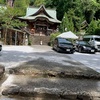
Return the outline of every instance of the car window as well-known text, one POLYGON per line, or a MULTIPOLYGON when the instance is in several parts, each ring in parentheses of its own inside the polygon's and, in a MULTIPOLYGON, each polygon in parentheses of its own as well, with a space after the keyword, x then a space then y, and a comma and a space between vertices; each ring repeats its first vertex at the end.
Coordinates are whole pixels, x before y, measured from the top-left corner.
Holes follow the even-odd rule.
POLYGON ((59 43, 64 44, 62 43, 67 43, 72 44, 69 40, 65 39, 59 39, 59 43))
POLYGON ((91 38, 91 42, 92 41, 95 39, 91 38))
POLYGON ((88 45, 90 44, 84 41, 80 41, 79 44, 84 45, 88 45))
POLYGON ((95 41, 100 41, 100 38, 95 38, 95 41))
POLYGON ((75 43, 76 44, 78 44, 80 42, 76 40, 75 43))
POLYGON ((89 42, 90 40, 90 38, 83 38, 83 41, 85 41, 89 42))

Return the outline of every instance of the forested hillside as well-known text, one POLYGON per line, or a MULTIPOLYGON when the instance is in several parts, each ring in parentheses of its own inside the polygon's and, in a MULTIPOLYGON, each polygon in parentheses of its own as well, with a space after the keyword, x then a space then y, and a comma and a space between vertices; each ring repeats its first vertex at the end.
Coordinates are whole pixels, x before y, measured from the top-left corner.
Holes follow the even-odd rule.
MULTIPOLYGON (((61 32, 66 30, 64 29, 67 28, 67 30, 70 30, 77 33, 78 32, 83 31, 83 30, 89 34, 99 34, 100 36, 100 0, 13 0, 15 1, 14 3, 14 7, 15 9, 19 9, 20 10, 21 8, 21 13, 18 15, 25 15, 25 11, 28 6, 31 6, 38 7, 42 4, 46 6, 44 7, 51 9, 49 8, 56 9, 57 13, 57 18, 62 21, 62 22, 59 28, 61 32)), ((6 0, 0 0, 0 4, 6 4, 6 0)))

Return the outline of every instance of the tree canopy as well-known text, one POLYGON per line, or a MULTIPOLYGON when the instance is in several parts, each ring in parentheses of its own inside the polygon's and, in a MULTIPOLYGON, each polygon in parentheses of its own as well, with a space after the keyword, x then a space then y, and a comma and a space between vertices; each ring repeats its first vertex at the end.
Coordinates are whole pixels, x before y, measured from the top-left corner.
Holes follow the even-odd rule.
MULTIPOLYGON (((18 12, 16 16, 20 16, 25 15, 26 8, 30 5, 31 6, 39 7, 41 4, 45 5, 46 8, 55 8, 57 12, 57 18, 62 21, 62 24, 60 26, 61 31, 64 31, 65 26, 63 26, 65 22, 66 26, 69 31, 70 27, 69 29, 70 26, 74 32, 77 32, 81 30, 81 26, 84 21, 86 21, 88 25, 86 28, 83 29, 89 30, 88 29, 92 21, 94 20, 98 22, 99 19, 100 21, 100 0, 15 0, 14 5, 14 9, 15 9, 17 10, 14 10, 18 12), (64 19, 63 19, 65 15, 65 12, 67 16, 65 21, 64 19), (67 19, 67 23, 66 21, 67 19)), ((0 4, 6 4, 6 0, 0 0, 0 4)), ((97 24, 96 22, 95 24, 97 24)))

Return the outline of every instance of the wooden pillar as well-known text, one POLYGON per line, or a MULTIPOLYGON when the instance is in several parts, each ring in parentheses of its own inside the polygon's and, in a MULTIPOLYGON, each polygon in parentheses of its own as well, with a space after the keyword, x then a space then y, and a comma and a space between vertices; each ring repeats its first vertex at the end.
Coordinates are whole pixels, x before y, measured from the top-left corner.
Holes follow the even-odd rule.
POLYGON ((26 33, 24 31, 23 38, 23 45, 25 45, 25 35, 26 33))
POLYGON ((15 31, 15 45, 17 45, 17 31, 15 31))
POLYGON ((7 28, 5 28, 4 35, 4 42, 6 45, 7 41, 7 28))
POLYGON ((10 43, 8 44, 12 45, 12 35, 13 33, 10 29, 10 36, 9 40, 10 38, 10 43))

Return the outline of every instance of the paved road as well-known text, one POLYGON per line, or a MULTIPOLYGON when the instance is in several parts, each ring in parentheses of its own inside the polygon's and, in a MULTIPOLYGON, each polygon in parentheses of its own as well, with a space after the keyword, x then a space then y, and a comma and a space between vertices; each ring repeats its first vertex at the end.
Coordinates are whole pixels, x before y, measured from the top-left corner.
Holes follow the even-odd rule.
MULTIPOLYGON (((42 60, 39 60, 40 59, 46 60, 48 61, 46 64, 48 65, 48 62, 49 62, 49 66, 51 63, 52 62, 57 62, 63 64, 65 64, 64 71, 66 66, 68 67, 67 65, 72 65, 70 67, 74 67, 74 69, 78 66, 86 70, 84 71, 90 72, 86 69, 87 67, 77 62, 77 61, 81 62, 86 65, 92 68, 93 68, 98 71, 100 71, 96 69, 98 68, 99 70, 99 63, 100 55, 99 53, 95 54, 87 54, 77 53, 77 52, 74 54, 68 54, 58 53, 52 50, 52 48, 47 46, 32 46, 34 47, 26 46, 3 46, 3 49, 1 53, 0 60, 0 64, 2 64, 7 68, 16 66, 22 63, 27 61, 34 60, 38 59, 38 61, 39 62, 35 63, 37 62, 32 62, 37 65, 38 64, 37 63, 43 64, 43 62, 41 63, 42 60), (98 67, 93 67, 96 66, 98 67), (94 62, 95 60, 95 64, 94 62)), ((75 81, 72 79, 67 80, 62 78, 61 79, 47 78, 43 78, 43 80, 42 82, 39 78, 34 80, 28 78, 28 81, 22 77, 22 79, 20 76, 17 75, 17 78, 16 77, 12 77, 12 75, 10 75, 8 79, 2 84, 2 86, 9 85, 16 85, 15 82, 16 82, 18 86, 20 82, 24 83, 23 85, 26 87, 25 85, 27 82, 29 86, 29 80, 31 80, 30 83, 34 86, 39 87, 40 85, 40 88, 43 87, 49 88, 50 87, 52 91, 52 88, 56 89, 55 88, 56 85, 58 89, 59 88, 68 90, 72 89, 71 90, 71 92, 74 88, 76 93, 77 90, 83 90, 87 89, 90 92, 95 93, 95 91, 99 93, 100 91, 100 82, 97 80, 91 80, 87 81, 86 79, 84 80, 79 80, 75 79, 75 81), (18 78, 19 80, 20 78, 19 82, 18 84, 18 78), (61 85, 62 83, 62 87, 60 87, 61 85), (15 80, 17 79, 17 81, 15 80), (23 78, 23 82, 22 81, 23 78), (37 84, 38 83, 40 84, 37 84)), ((60 71, 62 67, 62 65, 60 69, 58 66, 53 66, 55 70, 56 68, 59 73, 59 69, 60 71)), ((5 100, 5 98, 0 98, 0 100, 5 100)), ((27 90, 31 90, 32 89, 31 87, 27 89, 27 90)), ((44 66, 44 68, 46 67, 50 68, 47 66, 44 66)), ((25 94, 26 92, 26 88, 25 89, 25 94)), ((41 66, 38 68, 41 70, 40 68, 41 66)), ((11 100, 13 99, 9 99, 7 100, 11 100)), ((25 75, 22 76, 26 77, 25 75)), ((24 89, 23 87, 22 91, 24 89)), ((65 90, 63 91, 66 92, 65 90)), ((37 67, 39 66, 35 66, 37 67)), ((14 98, 13 100, 15 100, 14 98)), ((16 100, 18 100, 17 98, 16 100)))
POLYGON ((17 66, 27 61, 34 60, 41 58, 42 58, 50 62, 56 62, 61 63, 65 65, 69 65, 76 66, 72 64, 69 62, 71 61, 75 63, 78 63, 73 59, 72 59, 68 56, 67 56, 64 54, 60 54, 56 52, 53 51, 51 47, 47 46, 32 46, 34 47, 26 46, 3 46, 3 49, 1 53, 0 60, 0 64, 4 65, 6 69, 7 68, 17 66))
POLYGON ((77 61, 78 61, 91 68, 97 71, 98 72, 100 72, 100 54, 98 51, 96 54, 92 54, 82 53, 75 52, 74 54, 69 54, 69 56, 77 61))
POLYGON ((99 72, 100 72, 100 53, 93 54, 77 53, 77 52, 73 54, 60 54, 52 50, 52 48, 48 46, 40 46, 34 45, 33 47, 27 46, 3 46, 3 48, 2 52, 0 52, 1 53, 0 60, 0 64, 3 64, 6 68, 16 66, 24 62, 29 61, 33 59, 39 59, 37 58, 42 57, 49 61, 57 62, 62 63, 68 65, 70 65, 70 60, 74 62, 78 62, 77 61, 82 63, 87 66, 99 72), (64 61, 67 60, 67 63, 64 61), (68 62, 69 60, 69 64, 68 62))

